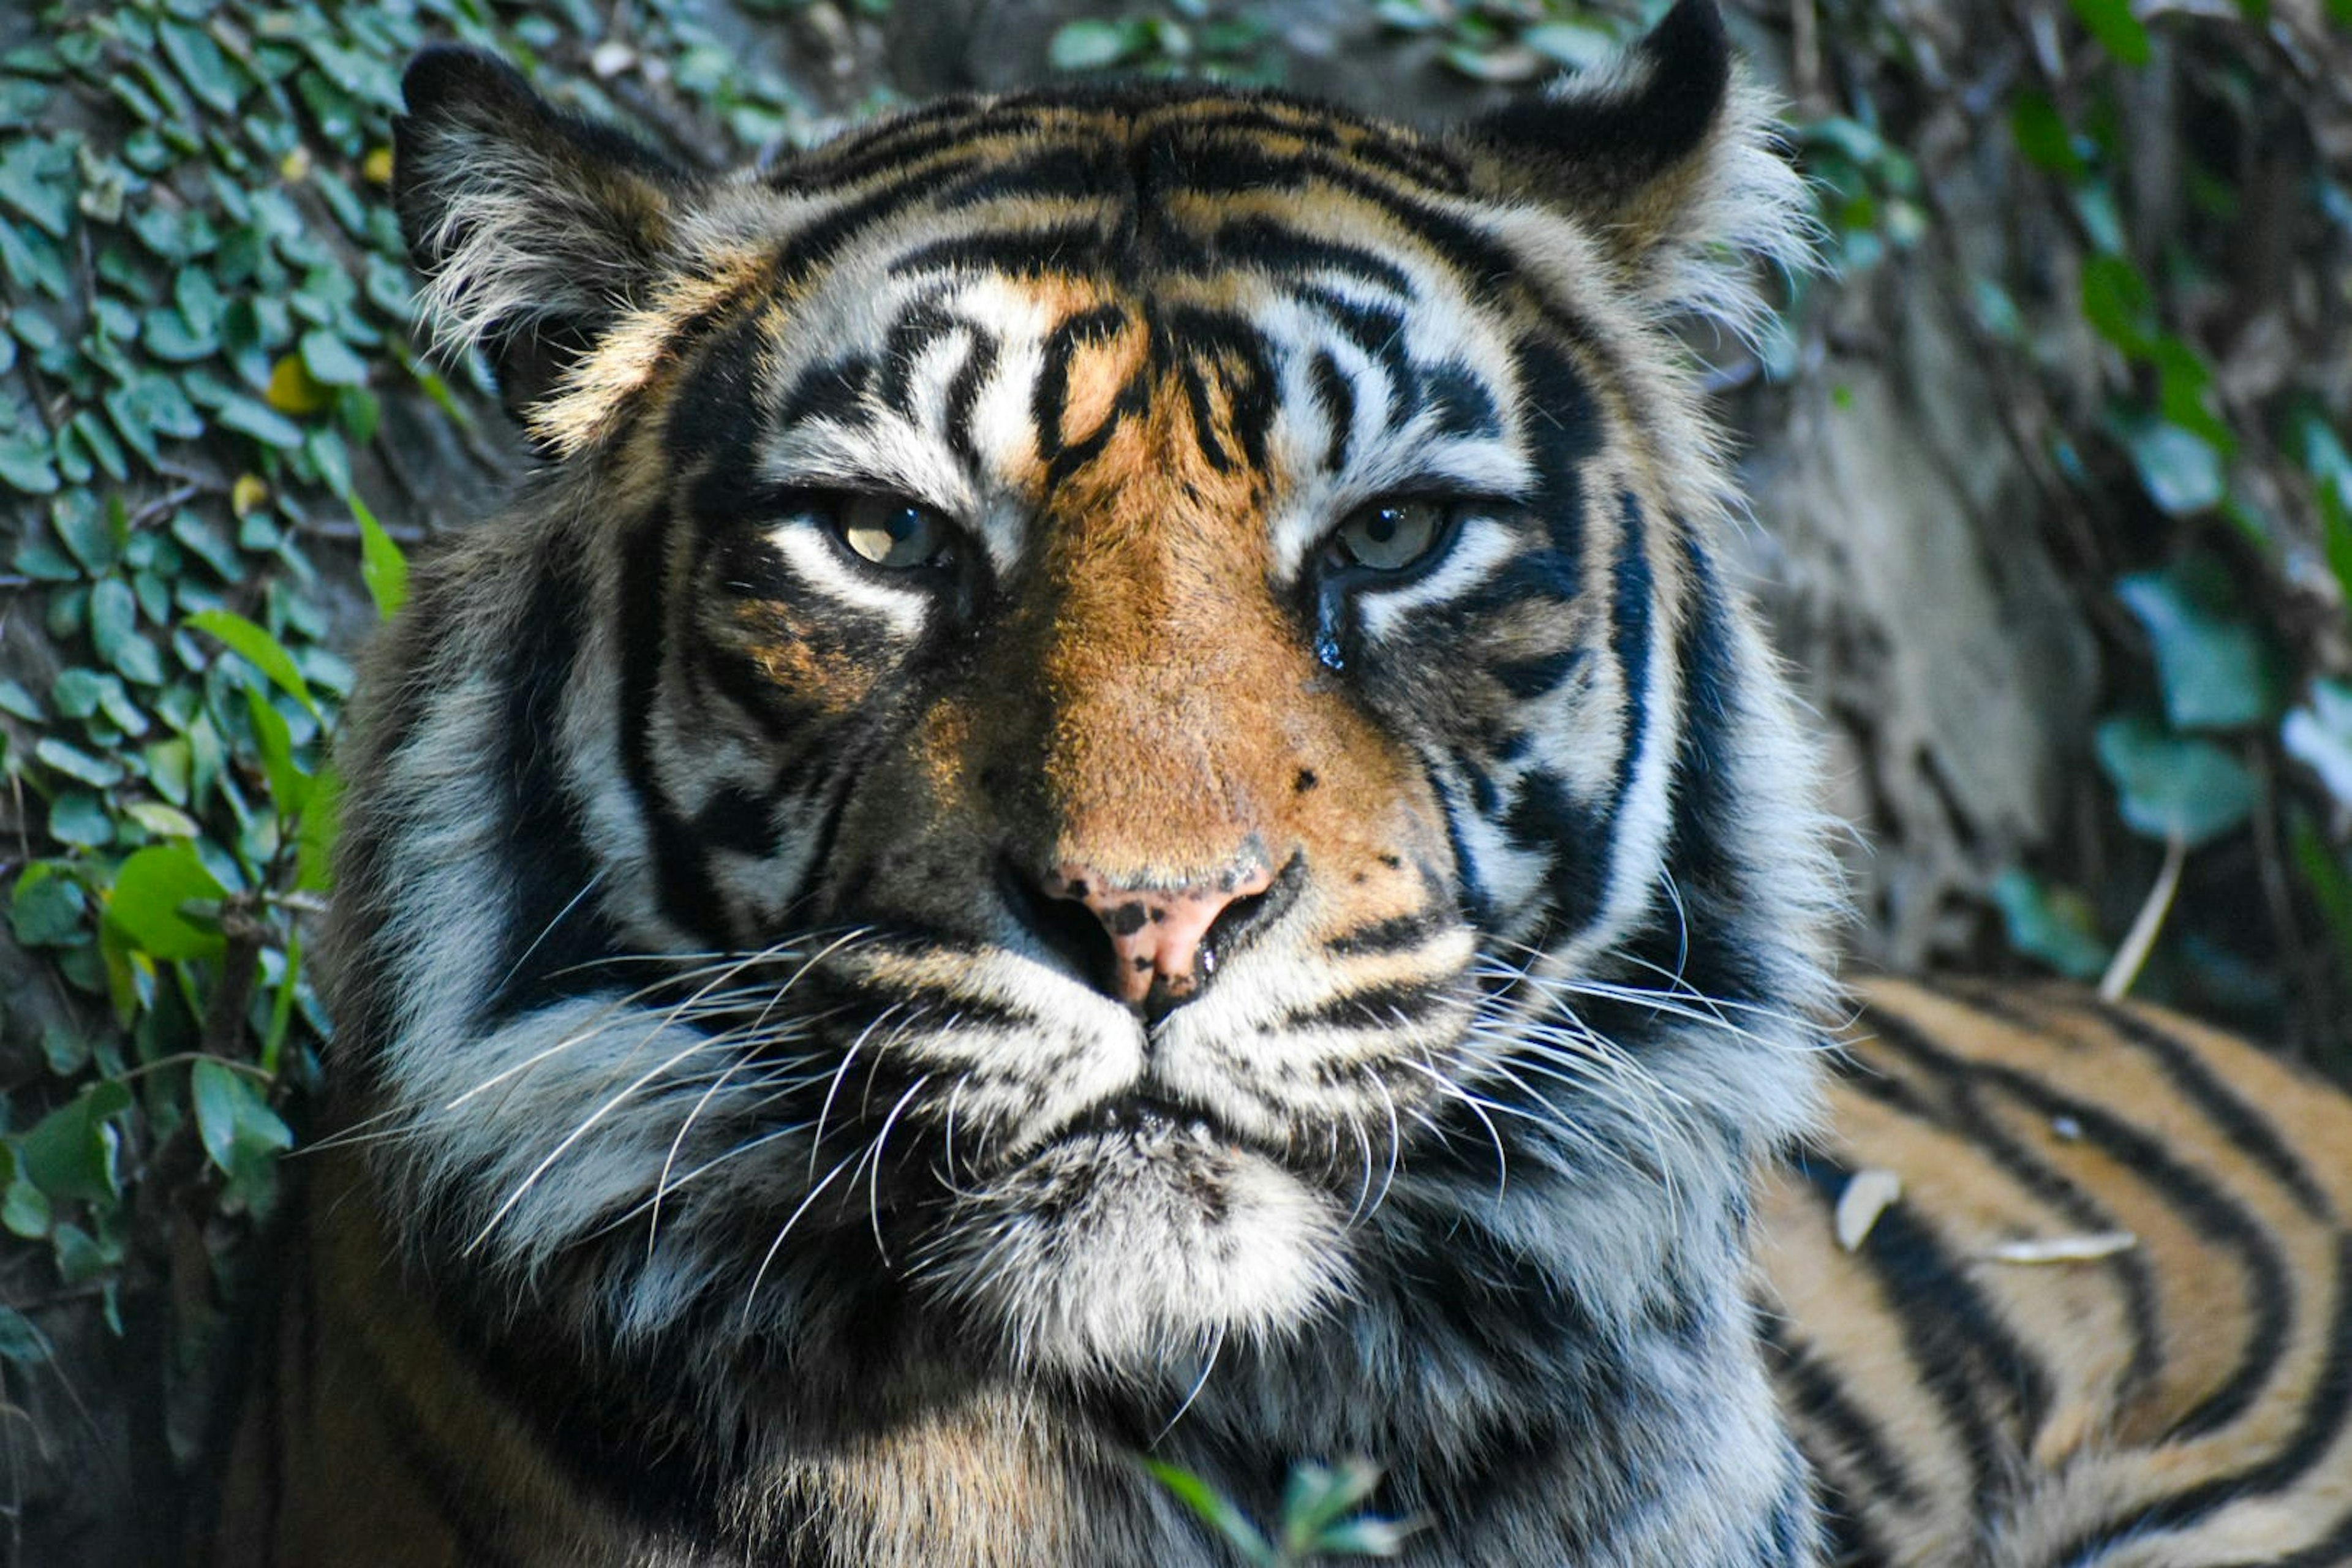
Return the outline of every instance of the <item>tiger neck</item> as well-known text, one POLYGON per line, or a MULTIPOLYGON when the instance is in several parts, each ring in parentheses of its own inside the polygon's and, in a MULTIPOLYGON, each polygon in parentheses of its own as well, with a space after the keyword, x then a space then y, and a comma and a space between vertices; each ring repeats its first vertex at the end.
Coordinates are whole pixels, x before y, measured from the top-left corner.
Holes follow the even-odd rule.
POLYGON ((357 1338, 408 1402, 382 1468, 421 1467, 437 1479, 503 1474, 530 1483, 469 1496, 458 1509, 510 1552, 555 1551, 549 1561, 776 1562, 815 1568, 1092 1568, 1129 1561, 1178 1568, 1225 1568, 1223 1552, 1137 1461, 1147 1454, 1196 1473, 1256 1520, 1274 1517, 1287 1467, 1300 1459, 1381 1458, 1391 1466, 1374 1510, 1427 1522, 1402 1561, 1414 1568, 1538 1563, 1796 1568, 1814 1561, 1806 1481, 1765 1389, 1753 1331, 1727 1260, 1721 1280, 1690 1278, 1645 1320, 1600 1325, 1557 1294, 1430 1278, 1410 1293, 1357 1300, 1290 1344, 1226 1351, 1172 1421, 1163 1405, 984 1371, 961 1371, 885 1305, 854 1312, 866 1341, 750 1376, 771 1387, 721 1434, 709 1426, 708 1400, 648 1371, 670 1356, 631 1363, 575 1354, 530 1321, 496 1322, 431 1290, 354 1220, 363 1194, 327 1202, 311 1194, 321 1317, 357 1338))

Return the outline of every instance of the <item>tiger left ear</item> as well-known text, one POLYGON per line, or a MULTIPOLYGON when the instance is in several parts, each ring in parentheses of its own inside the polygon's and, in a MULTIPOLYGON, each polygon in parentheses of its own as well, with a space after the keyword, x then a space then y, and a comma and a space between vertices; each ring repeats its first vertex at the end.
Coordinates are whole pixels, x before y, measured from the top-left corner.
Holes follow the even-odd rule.
POLYGON ((424 302, 444 346, 483 350, 510 411, 519 415, 552 390, 573 362, 648 293, 674 263, 679 214, 693 188, 690 178, 637 142, 606 127, 557 110, 536 94, 511 66, 477 48, 436 45, 417 55, 403 79, 405 111, 394 121, 394 201, 414 263, 425 280, 424 302))
POLYGON ((1649 34, 1614 59, 1470 121, 1452 138, 1490 187, 1580 217, 1628 285, 1663 310, 1706 315, 1744 332, 1762 310, 1748 274, 1754 259, 1801 268, 1811 258, 1811 229, 1802 182, 1781 154, 1770 102, 1736 58, 1714 0, 1680 0, 1649 34))

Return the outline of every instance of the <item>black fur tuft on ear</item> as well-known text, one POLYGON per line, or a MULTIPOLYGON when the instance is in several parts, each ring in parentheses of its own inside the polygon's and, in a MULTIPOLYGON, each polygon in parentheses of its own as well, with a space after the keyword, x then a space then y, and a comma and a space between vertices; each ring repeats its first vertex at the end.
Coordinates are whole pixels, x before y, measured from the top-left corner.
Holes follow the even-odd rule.
POLYGON ((1680 0, 1649 34, 1615 59, 1468 122, 1453 138, 1496 188, 1584 219, 1594 241, 1639 294, 1664 310, 1696 313, 1748 331, 1762 310, 1748 270, 1754 258, 1794 267, 1808 264, 1813 231, 1801 183, 1780 154, 1770 101, 1751 82, 1733 50, 1715 0, 1680 0))
POLYGON ((1565 194, 1575 193, 1601 200, 1619 199, 1675 169, 1700 150, 1725 110, 1732 81, 1732 54, 1715 0, 1680 0, 1652 31, 1610 68, 1606 82, 1590 85, 1575 82, 1555 95, 1523 99, 1486 115, 1467 128, 1470 138, 1550 175, 1565 194))
POLYGON ((506 62, 476 48, 437 45, 418 54, 403 78, 406 110, 394 121, 394 201, 437 337, 446 349, 483 348, 510 409, 518 412, 546 395, 576 359, 661 277, 673 254, 677 211, 693 181, 656 154, 623 133, 553 109, 506 62))

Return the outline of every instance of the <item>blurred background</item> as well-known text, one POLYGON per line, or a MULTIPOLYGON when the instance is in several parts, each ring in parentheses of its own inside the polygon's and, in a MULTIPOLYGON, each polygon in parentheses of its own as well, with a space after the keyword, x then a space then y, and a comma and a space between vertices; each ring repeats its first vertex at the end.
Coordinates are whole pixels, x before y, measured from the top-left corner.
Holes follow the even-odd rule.
MULTIPOLYGON (((1287 87, 1431 125, 1592 61, 1664 11, 1663 0, 799 0, 294 4, 206 0, 9 5, 0 14, 0 1563, 165 1563, 215 1392, 325 1031, 302 945, 331 891, 331 734, 357 642, 401 593, 405 556, 485 516, 524 460, 477 366, 428 361, 383 193, 401 63, 421 41, 460 37, 506 53, 560 100, 631 123, 678 159, 725 165, 940 90, 1014 87, 1075 76, 1175 73, 1287 87)), ((1832 274, 1779 282, 1784 315, 1760 349, 1694 340, 1740 439, 1755 507, 1746 563, 1831 743, 1863 964, 2067 976, 2179 1004, 2352 1078, 2352 0, 1729 0, 1734 35, 1788 102, 1790 150, 1812 180, 1832 274)))

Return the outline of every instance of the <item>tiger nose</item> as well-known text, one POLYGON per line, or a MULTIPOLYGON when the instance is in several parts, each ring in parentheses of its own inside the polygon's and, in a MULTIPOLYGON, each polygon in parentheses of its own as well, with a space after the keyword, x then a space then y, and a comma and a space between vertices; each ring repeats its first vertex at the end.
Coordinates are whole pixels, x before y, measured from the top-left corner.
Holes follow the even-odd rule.
POLYGON ((1236 901, 1267 891, 1275 879, 1262 861, 1207 882, 1169 889, 1128 885, 1079 863, 1064 862, 1045 878, 1045 890, 1053 897, 1077 902, 1092 914, 1108 934, 1114 955, 1114 982, 1118 998, 1131 1006, 1142 1006, 1155 996, 1171 1005, 1188 998, 1201 983, 1204 941, 1219 916, 1236 901))

